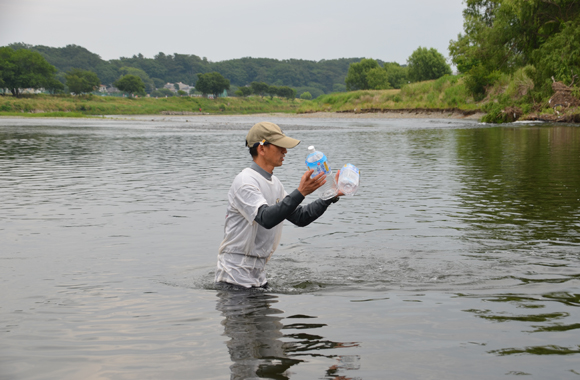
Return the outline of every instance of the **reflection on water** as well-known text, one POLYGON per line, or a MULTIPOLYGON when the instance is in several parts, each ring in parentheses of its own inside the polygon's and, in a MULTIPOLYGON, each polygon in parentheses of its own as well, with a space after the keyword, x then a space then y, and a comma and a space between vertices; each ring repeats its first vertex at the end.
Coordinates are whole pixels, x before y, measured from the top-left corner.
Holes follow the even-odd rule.
POLYGON ((580 325, 572 314, 569 306, 580 307, 580 294, 559 292, 545 294, 536 297, 513 294, 505 294, 481 297, 484 303, 509 303, 509 309, 503 308, 498 311, 493 308, 485 309, 469 309, 463 311, 472 313, 479 318, 496 323, 509 323, 518 324, 516 328, 527 334, 543 334, 543 340, 546 344, 535 346, 513 347, 495 349, 487 352, 500 356, 529 354, 527 355, 571 355, 580 353, 580 348, 576 336, 572 337, 569 332, 580 329, 580 325))
MULTIPOLYGON (((326 350, 338 348, 357 347, 357 343, 344 343, 327 340, 320 334, 320 329, 327 325, 314 322, 317 316, 297 315, 285 317, 293 321, 284 325, 284 312, 271 306, 279 301, 276 295, 260 291, 217 291, 217 308, 223 317, 224 334, 230 339, 226 342, 232 362, 231 368, 231 379, 265 378, 270 379, 290 379, 290 367, 305 361, 308 357, 323 356, 329 358, 338 358, 338 364, 328 367, 325 378, 334 379, 346 370, 355 370, 359 368, 357 355, 341 356, 327 353, 326 350)), ((341 379, 353 379, 342 375, 341 379)))
POLYGON ((135 378, 329 378, 455 378, 486 379, 528 374, 541 378, 577 378, 580 271, 580 127, 561 125, 519 125, 487 126, 465 121, 409 120, 273 120, 304 143, 288 153, 283 167, 275 170, 288 191, 297 186, 304 169, 305 147, 311 144, 320 146, 336 167, 350 161, 362 170, 362 186, 356 196, 343 199, 307 229, 285 225, 282 242, 267 268, 274 293, 248 294, 215 292, 213 282, 217 248, 222 238, 227 192, 233 177, 250 162, 243 143, 248 126, 261 119, 209 118, 186 122, 41 121, 19 120, 0 126, 0 288, 0 377, 18 379, 135 378))
POLYGON ((577 253, 580 246, 580 192, 580 132, 578 128, 557 126, 549 128, 542 127, 530 128, 513 127, 457 132, 457 153, 460 173, 459 177, 463 185, 462 191, 458 193, 462 201, 455 216, 471 225, 471 230, 467 230, 464 239, 477 239, 482 247, 504 244, 517 249, 533 250, 537 247, 545 248, 550 244, 569 252, 572 247, 577 253))

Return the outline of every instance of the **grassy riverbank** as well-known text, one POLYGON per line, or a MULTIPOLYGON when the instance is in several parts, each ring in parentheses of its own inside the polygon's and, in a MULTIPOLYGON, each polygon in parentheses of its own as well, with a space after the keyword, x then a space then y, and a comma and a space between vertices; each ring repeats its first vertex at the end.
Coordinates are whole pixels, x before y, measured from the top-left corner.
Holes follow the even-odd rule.
POLYGON ((395 110, 428 109, 438 110, 449 109, 456 109, 468 111, 477 111, 480 107, 469 95, 461 80, 456 76, 446 76, 437 80, 414 83, 406 86, 399 90, 395 89, 387 90, 366 90, 338 93, 321 96, 311 102, 303 104, 297 112, 316 112, 320 111, 333 112, 371 112, 379 110, 395 110))
MULTIPOLYGON (((434 80, 409 84, 398 90, 366 90, 338 93, 321 96, 310 102, 303 103, 298 110, 299 113, 332 112, 374 113, 400 111, 410 113, 428 113, 439 112, 443 114, 450 113, 469 115, 478 114, 483 115, 482 121, 493 123, 511 122, 517 120, 534 120, 572 122, 580 122, 580 107, 555 107, 549 103, 550 97, 534 98, 530 93, 534 83, 528 80, 523 80, 516 75, 512 76, 505 75, 487 90, 487 97, 477 102, 467 89, 461 76, 447 76, 434 80)), ((572 90, 572 95, 578 99, 578 90, 572 90)))
POLYGON ((303 101, 298 99, 292 100, 265 97, 227 98, 210 99, 199 97, 141 98, 104 97, 94 95, 72 96, 26 95, 20 98, 9 96, 0 96, 0 116, 39 116, 76 117, 106 115, 148 115, 182 113, 199 113, 201 108, 201 113, 222 114, 243 114, 277 112, 284 112, 295 113, 303 101))
POLYGON ((201 113, 218 114, 290 113, 336 112, 363 112, 367 110, 388 109, 392 110, 429 109, 442 110, 451 108, 466 111, 478 111, 478 105, 469 98, 459 78, 450 76, 438 80, 411 84, 399 90, 356 91, 323 95, 311 101, 298 99, 291 100, 265 97, 226 98, 210 99, 199 97, 141 98, 103 97, 94 95, 74 96, 26 95, 20 98, 9 96, 0 96, 0 116, 57 117, 76 117, 106 115, 149 115, 191 113, 201 113))
POLYGON ((0 116, 42 116, 75 117, 105 115, 150 115, 186 112, 200 112, 214 114, 245 114, 278 112, 291 113, 336 112, 361 112, 361 110, 378 109, 404 110, 415 109, 457 109, 467 111, 477 111, 479 107, 468 94, 460 78, 453 76, 447 76, 437 80, 410 84, 399 90, 356 91, 330 94, 321 96, 311 101, 298 99, 291 100, 265 97, 226 98, 210 99, 199 97, 141 98, 104 97, 93 95, 78 96, 62 95, 26 95, 21 98, 9 96, 0 96, 0 116))
MULTIPOLYGON (((0 96, 0 116, 80 117, 106 115, 138 115, 193 114, 197 113, 230 115, 236 114, 277 113, 299 114, 321 112, 354 113, 374 113, 401 112, 411 117, 418 113, 432 114, 438 112, 437 117, 445 117, 452 114, 458 116, 483 115, 482 120, 493 123, 519 120, 534 120, 580 122, 580 107, 553 107, 549 102, 549 97, 538 99, 529 94, 533 86, 531 81, 512 76, 505 75, 487 90, 487 95, 484 99, 477 101, 471 96, 461 76, 448 75, 436 80, 408 84, 399 90, 364 90, 323 95, 311 101, 298 99, 285 99, 253 96, 211 99, 199 97, 139 98, 104 97, 94 95, 78 96, 25 95, 21 99, 10 96, 0 96)), ((569 95, 578 99, 578 92, 575 87, 569 95)))

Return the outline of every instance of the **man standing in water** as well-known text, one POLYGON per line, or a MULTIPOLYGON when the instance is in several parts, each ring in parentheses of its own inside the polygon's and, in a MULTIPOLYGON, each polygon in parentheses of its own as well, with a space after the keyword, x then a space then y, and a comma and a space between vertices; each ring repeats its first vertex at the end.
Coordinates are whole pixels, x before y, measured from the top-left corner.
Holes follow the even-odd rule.
POLYGON ((288 195, 278 178, 273 175, 274 168, 282 165, 287 150, 295 147, 301 141, 285 136, 277 124, 262 122, 252 126, 246 137, 246 144, 254 162, 236 176, 228 194, 228 205, 224 233, 224 239, 220 245, 215 280, 217 287, 230 289, 268 288, 265 266, 276 249, 280 241, 283 223, 285 219, 298 226, 306 226, 323 214, 329 205, 338 201, 338 196, 328 200, 319 199, 305 206, 300 206, 306 195, 311 194, 326 182, 325 175, 320 174, 311 179, 313 170, 306 171, 302 176, 298 188, 288 195))

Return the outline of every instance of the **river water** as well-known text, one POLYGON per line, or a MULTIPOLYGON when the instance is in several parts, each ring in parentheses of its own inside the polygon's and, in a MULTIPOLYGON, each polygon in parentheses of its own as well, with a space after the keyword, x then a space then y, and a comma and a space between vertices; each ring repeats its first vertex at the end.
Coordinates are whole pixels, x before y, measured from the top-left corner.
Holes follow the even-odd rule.
POLYGON ((271 293, 218 292, 212 286, 217 250, 223 234, 227 192, 234 176, 251 162, 243 141, 249 127, 264 117, 197 117, 123 120, 0 119, 0 379, 496 379, 522 375, 540 379, 578 379, 580 372, 580 127, 539 124, 484 125, 470 120, 267 118, 303 143, 287 153, 284 165, 274 171, 289 192, 298 185, 309 144, 325 152, 335 169, 348 161, 361 168, 360 192, 331 206, 323 217, 304 229, 286 223, 281 244, 268 266, 271 293))

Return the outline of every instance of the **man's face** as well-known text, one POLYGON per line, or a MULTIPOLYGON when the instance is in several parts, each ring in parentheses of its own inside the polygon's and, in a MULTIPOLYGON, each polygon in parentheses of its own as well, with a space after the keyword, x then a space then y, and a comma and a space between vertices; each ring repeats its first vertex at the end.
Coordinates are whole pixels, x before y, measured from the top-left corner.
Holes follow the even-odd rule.
POLYGON ((263 146, 264 150, 264 158, 268 164, 272 165, 273 167, 277 167, 282 166, 287 149, 272 144, 268 144, 263 146))

